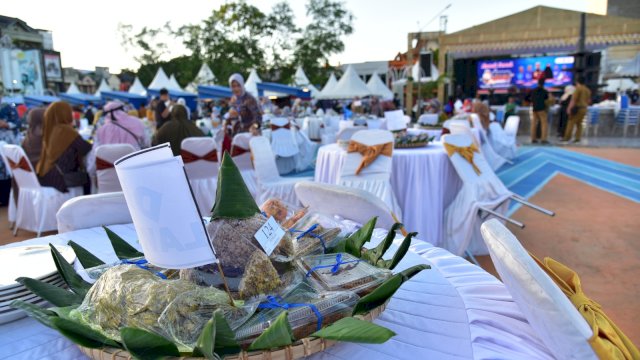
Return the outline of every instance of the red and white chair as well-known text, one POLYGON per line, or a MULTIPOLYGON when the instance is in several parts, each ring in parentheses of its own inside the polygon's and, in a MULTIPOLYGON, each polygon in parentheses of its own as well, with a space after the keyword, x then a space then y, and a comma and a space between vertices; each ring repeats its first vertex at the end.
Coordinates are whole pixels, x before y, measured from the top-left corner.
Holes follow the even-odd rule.
POLYGON ((210 137, 192 137, 184 139, 181 143, 181 155, 191 188, 195 197, 200 212, 203 216, 210 213, 215 201, 215 196, 217 185, 217 179, 219 167, 219 158, 215 139, 210 137))
POLYGON ((19 145, 3 145, 3 153, 10 165, 14 179, 20 190, 16 207, 16 218, 14 230, 14 235, 16 235, 19 228, 37 233, 38 238, 42 232, 56 230, 57 226, 55 217, 57 212, 64 202, 72 198, 83 194, 83 188, 79 187, 69 188, 68 193, 63 193, 52 187, 44 187, 40 185, 33 167, 28 160, 24 151, 19 145))
POLYGON ((250 133, 241 133, 236 135, 235 135, 232 141, 231 155, 242 176, 245 183, 248 189, 254 198, 257 199, 259 195, 258 186, 256 178, 256 173, 253 166, 252 156, 250 148, 250 142, 253 137, 250 133))
POLYGON ((67 201, 61 206, 56 215, 58 232, 63 233, 82 229, 119 224, 125 224, 132 223, 132 219, 123 192, 111 192, 109 193, 88 195, 76 197, 67 201))
MULTIPOLYGON (((363 169, 356 176, 356 171, 361 163, 363 156, 358 152, 347 153, 338 181, 338 185, 355 188, 367 191, 375 195, 385 203, 400 219, 402 212, 398 204, 390 182, 392 167, 392 157, 383 155, 379 155, 372 163, 363 169)), ((390 131, 382 130, 360 130, 353 135, 350 141, 354 141, 367 146, 379 145, 389 143, 393 144, 393 136, 390 131)))
POLYGON ((107 144, 98 146, 95 153, 96 175, 98 193, 118 192, 122 190, 116 171, 114 167, 114 162, 120 158, 136 151, 134 147, 130 144, 107 144))
POLYGON ((299 204, 294 188, 295 184, 300 181, 313 181, 313 178, 309 177, 284 178, 280 176, 276 165, 275 158, 268 140, 264 137, 261 136, 257 137, 253 137, 250 142, 251 151, 254 157, 255 172, 258 182, 259 191, 258 202, 262 203, 270 198, 277 198, 291 204, 299 204))

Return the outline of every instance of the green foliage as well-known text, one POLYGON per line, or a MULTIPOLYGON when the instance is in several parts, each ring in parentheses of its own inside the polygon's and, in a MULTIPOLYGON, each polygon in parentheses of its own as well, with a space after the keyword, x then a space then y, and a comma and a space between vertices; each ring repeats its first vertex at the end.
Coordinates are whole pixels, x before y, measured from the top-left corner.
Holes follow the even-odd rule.
POLYGON ((310 336, 331 340, 357 343, 380 344, 384 343, 396 334, 392 331, 386 328, 370 322, 351 317, 347 317, 339 320, 333 324, 314 333, 310 336))
POLYGON ((45 309, 33 304, 20 300, 14 300, 10 305, 11 307, 25 311, 28 315, 47 327, 53 328, 51 321, 51 317, 56 315, 55 313, 49 310, 45 309))
POLYGON ((172 342, 159 335, 137 328, 125 327, 120 329, 120 333, 122 341, 127 351, 129 351, 135 358, 143 360, 147 360, 163 359, 170 356, 180 356, 177 346, 172 342))
POLYGON ((92 285, 85 281, 76 273, 74 269, 52 244, 49 244, 54 262, 59 273, 64 280, 73 292, 83 298, 92 285))
POLYGON ((108 338, 101 333, 87 326, 71 320, 55 316, 51 316, 50 319, 52 326, 68 339, 81 346, 89 348, 100 348, 107 346, 119 348, 120 346, 118 343, 108 338))
POLYGON ((288 321, 288 312, 284 310, 276 319, 250 346, 248 350, 259 350, 275 348, 283 346, 291 345, 294 340, 291 327, 288 321))
POLYGON ((79 304, 83 301, 83 297, 59 287, 39 280, 23 277, 16 279, 16 280, 32 292, 55 306, 62 307, 79 304))
POLYGON ((71 246, 80 262, 85 269, 91 268, 97 266, 104 265, 104 262, 79 245, 73 241, 70 241, 68 245, 71 246))
MULTIPOLYGON (((156 61, 152 63, 142 64, 138 70, 137 75, 144 86, 148 86, 157 72, 158 68, 162 67, 167 74, 173 74, 181 87, 186 87, 197 75, 203 61, 193 56, 180 56, 167 61, 156 61)), ((213 68, 210 63, 209 66, 213 68)))
POLYGON ((106 227, 104 225, 103 228, 107 234, 108 237, 116 254, 119 259, 128 259, 140 257, 144 257, 144 254, 140 252, 128 243, 118 235, 106 227))
POLYGON ((377 221, 377 217, 373 217, 365 224, 358 230, 352 234, 345 240, 346 244, 345 248, 346 252, 350 254, 359 258, 361 257, 362 247, 366 242, 370 241, 375 225, 377 221))
POLYGON ((216 359, 227 354, 234 354, 239 352, 240 348, 235 338, 235 334, 231 329, 221 312, 222 311, 216 310, 212 317, 207 323, 200 334, 193 352, 193 356, 205 357, 209 359, 216 359))

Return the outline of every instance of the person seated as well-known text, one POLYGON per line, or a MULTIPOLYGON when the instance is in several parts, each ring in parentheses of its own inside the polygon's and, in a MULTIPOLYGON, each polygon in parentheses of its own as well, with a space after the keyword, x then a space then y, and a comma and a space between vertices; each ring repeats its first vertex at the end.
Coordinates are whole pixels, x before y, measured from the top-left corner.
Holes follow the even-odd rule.
POLYGON ((472 112, 476 114, 477 114, 480 119, 482 126, 486 132, 489 128, 490 120, 490 110, 488 106, 484 103, 481 101, 477 100, 473 102, 472 112))
POLYGON ((26 154, 28 159, 34 167, 39 161, 42 150, 43 128, 44 114, 46 110, 43 106, 39 108, 35 108, 30 111, 27 116, 28 129, 25 137, 22 143, 22 146, 26 154))
POLYGON ((103 112, 104 116, 104 124, 96 131, 96 140, 98 145, 113 144, 131 144, 136 150, 140 150, 148 145, 145 139, 145 131, 143 123, 138 118, 128 114, 125 110, 125 105, 118 101, 111 101, 105 105, 103 112))
POLYGON ((508 119, 509 116, 513 116, 516 115, 517 103, 516 105, 515 99, 513 96, 509 96, 507 104, 505 104, 505 109, 504 120, 508 119))
POLYGON ((83 186, 85 195, 89 193, 89 179, 82 170, 83 165, 82 158, 90 152, 92 145, 83 139, 73 127, 73 109, 67 102, 59 101, 50 105, 44 113, 43 141, 41 155, 36 167, 38 178, 41 185, 55 188, 61 192, 68 192, 68 186, 83 186), (73 184, 66 182, 64 177, 73 173, 84 174, 86 178, 84 181, 78 176, 73 184))
POLYGON ((176 156, 180 155, 182 140, 189 137, 202 137, 206 135, 192 122, 188 120, 187 109, 183 106, 178 104, 174 104, 171 109, 169 118, 156 133, 152 142, 153 146, 169 142, 173 153, 176 156))

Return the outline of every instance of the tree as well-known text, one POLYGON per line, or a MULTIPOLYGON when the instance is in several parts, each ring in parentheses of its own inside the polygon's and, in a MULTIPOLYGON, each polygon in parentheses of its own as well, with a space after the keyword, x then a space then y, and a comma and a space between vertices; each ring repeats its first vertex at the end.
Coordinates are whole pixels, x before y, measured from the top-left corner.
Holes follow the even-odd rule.
POLYGON ((167 61, 162 61, 151 64, 142 64, 138 70, 137 75, 142 83, 148 86, 161 66, 167 74, 173 74, 181 87, 186 87, 196 76, 202 63, 199 59, 191 56, 180 56, 167 61))
POLYGON ((142 65, 156 63, 162 56, 166 55, 168 48, 165 42, 161 40, 163 36, 171 32, 170 23, 166 23, 162 28, 155 29, 144 27, 137 33, 133 34, 133 26, 129 24, 118 23, 118 31, 121 37, 121 44, 125 49, 141 52, 137 55, 133 55, 135 60, 142 65))

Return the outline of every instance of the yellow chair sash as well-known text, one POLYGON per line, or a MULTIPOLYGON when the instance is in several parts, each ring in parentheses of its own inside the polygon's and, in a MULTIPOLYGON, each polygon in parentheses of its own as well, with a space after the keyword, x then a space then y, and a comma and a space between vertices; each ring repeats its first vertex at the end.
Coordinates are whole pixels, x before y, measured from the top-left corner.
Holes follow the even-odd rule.
POLYGON ((544 258, 544 262, 537 259, 534 255, 530 254, 538 264, 553 280, 570 300, 591 327, 594 335, 589 341, 594 351, 600 359, 617 359, 636 360, 640 359, 640 351, 602 310, 600 305, 586 296, 582 290, 580 279, 576 272, 564 265, 548 257, 544 258))
POLYGON ((379 155, 392 156, 393 146, 392 142, 381 144, 369 146, 352 140, 350 140, 348 145, 347 152, 349 153, 356 152, 360 153, 363 157, 355 173, 357 175, 366 167, 373 163, 379 155))
POLYGON ((465 147, 459 147, 448 143, 444 143, 445 150, 446 150, 450 158, 454 153, 458 153, 462 157, 471 164, 476 174, 480 175, 481 173, 479 169, 475 164, 473 160, 474 155, 473 154, 474 152, 478 152, 478 147, 474 144, 469 145, 471 146, 465 147))

